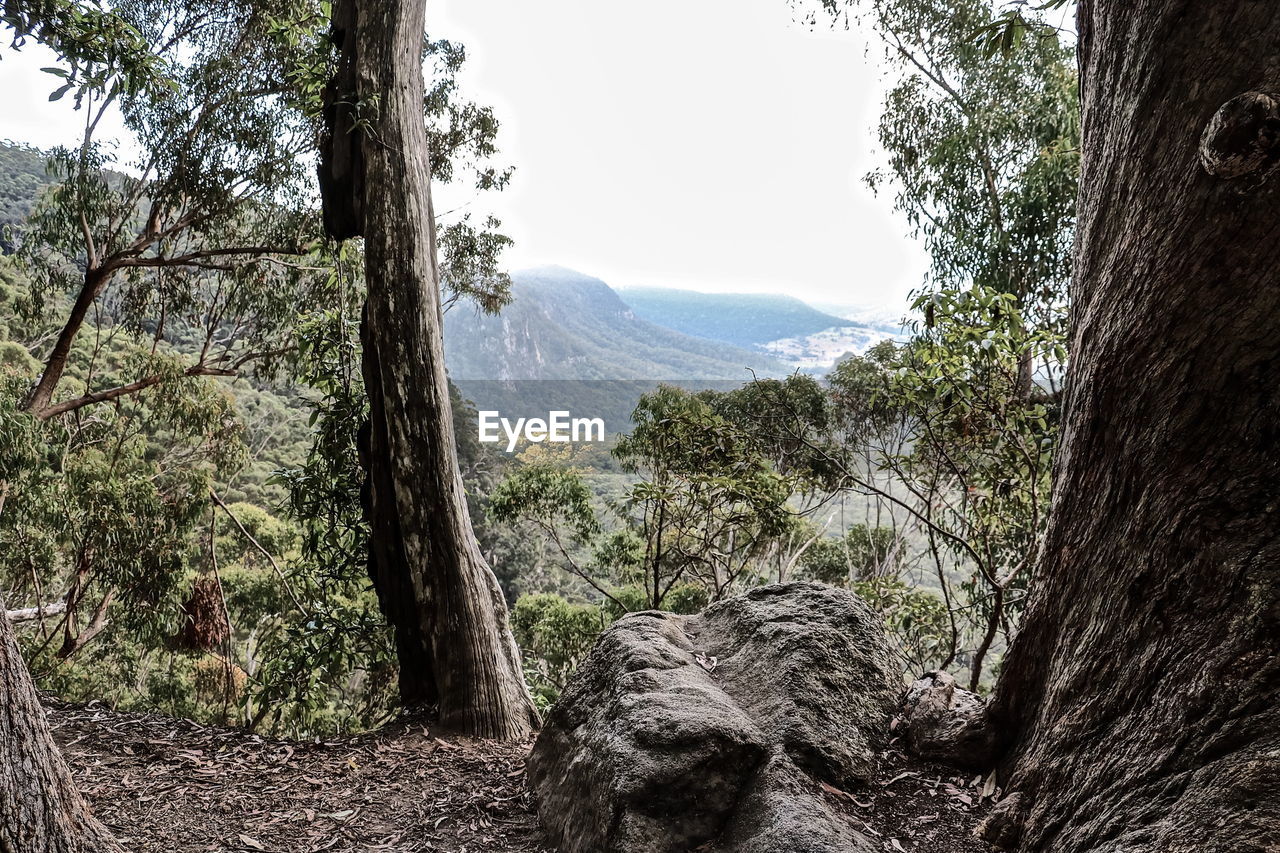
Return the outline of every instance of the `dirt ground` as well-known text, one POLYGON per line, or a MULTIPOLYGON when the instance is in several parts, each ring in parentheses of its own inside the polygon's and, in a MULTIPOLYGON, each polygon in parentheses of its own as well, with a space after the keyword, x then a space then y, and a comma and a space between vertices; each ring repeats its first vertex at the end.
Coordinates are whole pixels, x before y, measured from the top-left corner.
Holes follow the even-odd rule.
MULTIPOLYGON (((400 723, 373 734, 318 743, 287 742, 150 715, 117 713, 99 705, 78 706, 49 703, 49 720, 80 785, 100 817, 134 853, 194 853, 198 851, 347 852, 547 853, 522 776, 529 744, 504 744, 436 736, 422 724, 400 723)), ((970 834, 987 805, 980 797, 983 781, 912 761, 894 748, 885 754, 883 770, 872 784, 847 792, 826 786, 826 796, 883 850, 911 853, 985 853, 991 849, 970 834)))

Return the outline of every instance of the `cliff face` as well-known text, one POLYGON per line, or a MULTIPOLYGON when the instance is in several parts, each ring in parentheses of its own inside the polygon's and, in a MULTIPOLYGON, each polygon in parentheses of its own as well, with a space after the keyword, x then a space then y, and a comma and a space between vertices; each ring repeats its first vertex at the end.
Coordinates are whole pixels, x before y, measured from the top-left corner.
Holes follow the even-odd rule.
POLYGON ((692 337, 640 319, 614 290, 601 280, 558 267, 549 267, 514 275, 513 302, 497 316, 486 316, 462 302, 446 314, 446 358, 454 380, 593 379, 628 380, 749 380, 753 371, 760 376, 780 376, 788 372, 786 366, 766 355, 721 342, 692 337))

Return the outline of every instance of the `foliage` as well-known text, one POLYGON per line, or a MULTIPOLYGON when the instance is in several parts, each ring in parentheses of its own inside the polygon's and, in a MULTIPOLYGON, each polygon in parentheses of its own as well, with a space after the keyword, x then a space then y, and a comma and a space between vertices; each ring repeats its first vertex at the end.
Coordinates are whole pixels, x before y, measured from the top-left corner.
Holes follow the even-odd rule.
POLYGON ((904 512, 908 533, 919 539, 952 622, 946 663, 967 662, 972 689, 980 685, 988 657, 1015 629, 1047 512, 1062 374, 1067 362, 1064 333, 1079 164, 1079 109, 1073 52, 1041 14, 1064 3, 1015 3, 994 23, 992 6, 980 0, 821 0, 825 11, 845 21, 858 17, 875 27, 898 79, 886 98, 878 133, 889 162, 867 178, 874 190, 893 189, 896 204, 931 255, 931 270, 914 299, 913 339, 899 349, 844 363, 832 377, 832 394, 859 411, 880 411, 880 424, 856 442, 836 442, 833 459, 844 469, 846 484, 893 512, 904 512))
POLYGON ((939 597, 930 591, 911 586, 900 579, 888 577, 873 577, 853 583, 853 590, 884 617, 886 628, 905 664, 904 669, 909 672, 920 673, 936 669, 944 662, 950 653, 948 644, 950 620, 946 605, 939 597))
POLYGON ((65 605, 65 611, 38 624, 36 634, 25 638, 30 665, 44 687, 71 691, 74 685, 96 684, 91 695, 110 696, 130 693, 128 684, 112 683, 123 657, 140 666, 150 651, 162 657, 175 628, 178 601, 195 568, 204 564, 196 544, 211 485, 242 462, 245 451, 228 396, 205 380, 189 378, 166 384, 162 392, 74 418, 43 421, 21 410, 31 373, 6 372, 0 404, 3 505, 0 522, 0 581, 9 601, 65 605), (89 661, 81 660, 83 650, 95 641, 89 661))
MULTIPOLYGON (((275 79, 283 61, 275 30, 251 4, 179 4, 149 0, 113 8, 165 67, 167 86, 87 90, 81 106, 88 113, 83 139, 50 155, 50 171, 55 181, 38 202, 24 230, 18 255, 31 279, 29 318, 43 318, 51 300, 71 299, 56 341, 44 356, 46 365, 27 407, 44 417, 141 391, 174 377, 146 370, 115 386, 92 386, 65 400, 66 352, 82 332, 90 308, 118 334, 133 336, 140 346, 168 346, 188 357, 182 375, 237 375, 256 366, 269 371, 288 350, 295 305, 324 299, 323 280, 310 266, 285 260, 304 256, 316 233, 317 219, 306 203, 312 175, 304 156, 312 137, 306 117, 293 110, 275 79), (103 115, 116 107, 142 152, 126 173, 110 172, 114 157, 95 134, 103 115)), ((294 29, 320 37, 316 10, 298 6, 286 9, 294 29)))
POLYGON ((885 40, 887 56, 902 70, 903 77, 888 96, 880 123, 879 139, 889 155, 888 167, 868 177, 872 188, 894 187, 898 208, 923 238, 933 262, 926 292, 974 287, 1014 295, 1029 324, 1060 329, 1064 293, 1069 274, 1079 162, 1079 109, 1073 52, 1052 35, 1026 40, 1010 52, 988 57, 973 32, 990 18, 990 6, 977 0, 879 0, 870 13, 885 40))
POLYGON ((536 701, 544 711, 555 700, 566 684, 569 676, 585 658, 606 623, 606 616, 598 605, 573 604, 558 595, 543 593, 522 596, 516 603, 511 614, 512 628, 525 660, 526 674, 536 701))
POLYGON ((894 565, 894 551, 898 543, 896 531, 886 527, 870 527, 865 524, 855 524, 848 528, 843 537, 825 537, 814 542, 800 558, 800 567, 805 575, 825 583, 842 587, 875 578, 894 565))
POLYGON ((1018 49, 1028 35, 1042 35, 1046 30, 1055 31, 1038 13, 1062 9, 1073 5, 1077 0, 1013 0, 1004 5, 1003 9, 996 18, 975 32, 975 41, 982 46, 987 56, 992 57, 999 53, 1008 54, 1018 49))
MULTIPOLYGON (((427 40, 423 51, 431 83, 425 95, 424 109, 428 122, 428 146, 434 181, 444 183, 467 179, 477 193, 505 190, 514 170, 493 163, 498 151, 496 142, 500 124, 492 108, 463 98, 459 89, 458 76, 467 58, 462 44, 445 40, 427 40)), ((455 220, 443 217, 438 229, 441 267, 440 274, 447 309, 463 298, 471 300, 483 313, 496 314, 511 301, 511 277, 501 268, 500 255, 514 242, 500 231, 501 221, 490 215, 477 222, 468 211, 455 220)))
POLYGON ((788 505, 791 485, 773 469, 741 427, 716 414, 703 396, 666 385, 642 397, 634 413, 633 433, 618 440, 613 452, 625 471, 636 478, 618 499, 607 503, 605 521, 579 472, 550 464, 529 464, 514 469, 495 491, 489 507, 497 521, 526 523, 545 534, 558 548, 565 568, 584 580, 620 611, 668 608, 668 597, 691 584, 701 587, 707 600, 717 600, 741 583, 751 581, 757 560, 777 538, 789 532, 796 516, 788 505), (622 590, 640 590, 644 594, 631 601, 622 590))
POLYGON ((626 471, 644 477, 624 500, 644 548, 641 564, 653 591, 649 605, 660 608, 664 597, 678 582, 696 581, 704 585, 713 601, 723 597, 773 538, 786 534, 795 518, 787 502, 792 492, 791 484, 760 454, 745 427, 718 415, 704 397, 667 386, 642 397, 633 416, 635 425, 631 434, 620 439, 614 451, 626 471))
MULTIPOLYGON (((628 613, 646 609, 647 591, 638 585, 614 589, 612 599, 607 599, 600 604, 571 602, 561 595, 550 593, 527 594, 520 597, 511 611, 512 628, 523 655, 527 679, 539 708, 546 709, 558 698, 573 672, 584 660, 601 632, 610 624, 628 613)), ((707 590, 699 584, 687 583, 674 586, 664 603, 669 612, 688 614, 700 612, 708 603, 707 590)))
POLYGON ((70 0, 10 0, 4 4, 2 22, 12 30, 10 50, 19 51, 30 37, 54 48, 67 67, 45 68, 46 72, 64 81, 49 97, 56 101, 74 89, 78 108, 87 93, 100 94, 115 93, 136 94, 144 89, 162 87, 168 83, 164 58, 153 52, 130 18, 112 9, 104 9, 101 5, 70 0))
POLYGON ((262 667, 250 690, 261 721, 305 731, 336 724, 343 728, 368 728, 391 711, 395 697, 395 653, 367 573, 368 526, 362 511, 361 495, 364 473, 359 457, 359 432, 369 414, 361 380, 353 292, 355 261, 345 247, 330 273, 335 291, 341 294, 336 309, 317 311, 299 327, 298 378, 317 393, 310 403, 313 444, 303 465, 280 473, 289 495, 288 511, 302 531, 300 553, 288 564, 289 582, 297 589, 302 605, 283 606, 265 630, 259 646, 262 667))
MULTIPOLYGON (((327 259, 327 306, 302 314, 296 329, 297 356, 294 378, 313 393, 308 403, 315 440, 303 464, 280 472, 280 481, 287 487, 289 512, 303 530, 301 554, 290 566, 292 581, 305 597, 305 606, 283 615, 260 644, 265 664, 251 691, 259 709, 271 709, 272 721, 305 730, 338 722, 343 726, 368 727, 387 715, 394 706, 396 666, 392 644, 367 573, 369 529, 364 517, 362 494, 365 472, 360 459, 363 426, 368 421, 368 403, 360 373, 359 311, 365 294, 358 249, 344 244, 327 259)), ((435 179, 444 182, 470 175, 478 191, 501 190, 510 174, 491 165, 499 125, 491 110, 458 97, 456 76, 466 56, 460 45, 439 40, 427 44, 424 52, 434 71, 425 106, 435 179)), ((465 296, 485 310, 496 311, 506 303, 510 282, 499 266, 500 253, 512 242, 495 230, 501 224, 490 218, 478 229, 466 218, 439 226, 441 281, 447 304, 465 296)), ((481 503, 495 480, 496 462, 468 429, 456 429, 469 504, 479 539, 490 555, 513 545, 498 532, 487 528, 481 503)), ((451 385, 455 425, 467 416, 466 403, 451 385)))
MULTIPOLYGON (((709 590, 702 584, 697 582, 684 582, 674 585, 664 598, 662 610, 666 612, 688 615, 700 612, 711 603, 709 590)), ((611 598, 601 604, 603 611, 612 622, 629 613, 640 612, 648 608, 648 591, 643 587, 636 584, 614 589, 611 598)))
POLYGON ((897 205, 922 235, 933 260, 931 274, 913 304, 922 319, 886 384, 886 393, 910 425, 911 451, 885 454, 885 465, 906 484, 927 534, 939 582, 948 587, 951 573, 962 575, 957 604, 978 635, 970 657, 970 687, 979 687, 986 658, 1000 637, 1007 639, 1016 624, 1047 510, 1057 426, 1057 384, 1066 365, 1065 321, 1079 164, 1079 104, 1072 51, 1049 29, 992 54, 974 34, 990 19, 990 7, 976 0, 875 2, 873 16, 904 76, 888 97, 880 128, 881 142, 889 153, 889 171, 871 177, 873 187, 890 180, 897 189, 897 205))
POLYGON ((47 157, 43 152, 25 145, 15 144, 0 144, 0 253, 11 254, 16 247, 17 233, 30 213, 43 189, 51 181, 47 171, 47 157))
MULTIPOLYGON (((365 571, 366 529, 360 507, 359 429, 367 408, 359 372, 358 315, 363 293, 353 249, 335 250, 320 241, 311 162, 320 89, 328 73, 327 7, 311 3, 178 4, 145 0, 115 4, 104 13, 127 29, 139 68, 157 73, 136 85, 64 41, 67 4, 23 5, 22 29, 62 52, 87 122, 85 137, 42 157, 38 182, 28 161, 15 158, 15 218, 29 213, 16 246, 23 270, 0 264, 6 344, 0 358, 11 372, 3 451, 14 457, 0 533, 14 538, 0 582, 13 605, 63 599, 72 605, 64 624, 47 623, 23 641, 46 688, 210 720, 243 722, 297 735, 373 726, 391 710, 396 672, 388 635, 365 571), (231 629, 226 647, 196 654, 176 647, 191 590, 216 591, 231 629), (142 154, 120 171, 95 132, 106 112, 118 109, 142 154), (85 640, 66 656, 57 633, 85 640), (283 497, 290 517, 280 520, 267 507, 283 497), (80 512, 69 523, 57 514, 70 503, 80 512), (81 544, 93 560, 75 559, 81 544)), ((479 191, 504 187, 510 172, 490 165, 498 125, 491 111, 459 98, 455 78, 464 56, 459 46, 434 41, 438 74, 425 105, 439 180, 475 174, 479 191)), ((441 225, 443 287, 498 308, 509 283, 497 262, 508 241, 492 221, 464 219, 441 225)))

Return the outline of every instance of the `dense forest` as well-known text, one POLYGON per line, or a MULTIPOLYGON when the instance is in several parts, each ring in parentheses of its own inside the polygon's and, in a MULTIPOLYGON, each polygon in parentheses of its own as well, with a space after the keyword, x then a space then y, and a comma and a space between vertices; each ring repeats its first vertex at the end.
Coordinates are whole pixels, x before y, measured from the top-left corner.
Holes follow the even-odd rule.
POLYGON ((788 8, 808 28, 860 31, 887 78, 876 131, 879 165, 865 177, 930 259, 898 326, 836 318, 793 298, 623 288, 559 267, 509 272, 510 228, 465 206, 436 215, 433 187, 492 197, 518 178, 503 156, 500 114, 466 93, 464 45, 435 38, 424 1, 6 3, 0 73, 36 46, 55 52, 50 99, 78 112, 83 133, 50 150, 0 144, 0 852, 159 850, 738 851, 1274 851, 1280 827, 1277 621, 1276 298, 1273 290, 1276 19, 1257 4, 1226 2, 1189 20, 1176 2, 797 1, 788 8), (603 440, 486 439, 480 408, 549 417, 555 408, 602 413, 603 440), (129 146, 104 137, 105 117, 127 129, 129 146))

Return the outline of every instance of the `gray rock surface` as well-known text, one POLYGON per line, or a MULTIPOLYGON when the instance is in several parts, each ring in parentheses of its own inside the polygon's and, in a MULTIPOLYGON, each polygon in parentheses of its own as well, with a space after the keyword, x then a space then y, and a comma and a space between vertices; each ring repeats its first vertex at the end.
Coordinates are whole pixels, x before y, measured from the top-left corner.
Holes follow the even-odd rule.
POLYGON ((899 689, 888 646, 877 616, 853 594, 817 584, 793 583, 759 588, 717 604, 693 618, 655 612, 632 614, 607 629, 550 714, 529 759, 529 775, 547 835, 566 853, 686 853, 696 848, 717 853, 848 853, 877 849, 833 813, 819 792, 819 782, 848 787, 870 778, 899 689))
POLYGON ((998 745, 996 732, 988 717, 985 699, 958 686, 954 678, 945 672, 929 673, 909 686, 903 701, 902 716, 906 726, 906 741, 911 751, 919 757, 969 769, 987 770, 993 765, 998 745))

